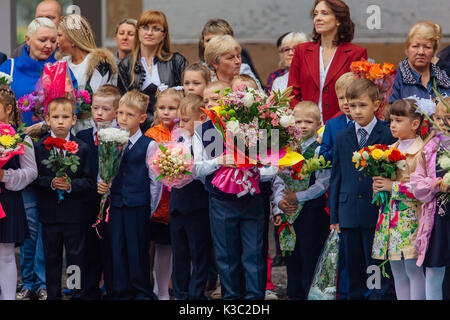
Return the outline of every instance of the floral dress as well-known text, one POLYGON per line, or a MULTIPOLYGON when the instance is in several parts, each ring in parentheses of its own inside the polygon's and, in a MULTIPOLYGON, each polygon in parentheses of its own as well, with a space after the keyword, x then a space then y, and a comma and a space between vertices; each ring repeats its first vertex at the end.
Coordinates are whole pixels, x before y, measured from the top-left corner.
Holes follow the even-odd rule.
MULTIPOLYGON (((372 251, 372 258, 381 260, 390 259, 388 260, 416 259, 418 255, 415 248, 415 240, 417 235, 421 210, 421 202, 414 197, 409 179, 410 172, 414 172, 416 160, 420 155, 420 151, 423 146, 423 142, 421 138, 417 138, 415 142, 406 150, 405 154, 407 159, 406 169, 403 171, 397 170, 397 176, 399 181, 394 181, 389 203, 385 206, 380 206, 378 219, 376 227, 372 251)), ((394 146, 398 146, 398 141, 394 146)))

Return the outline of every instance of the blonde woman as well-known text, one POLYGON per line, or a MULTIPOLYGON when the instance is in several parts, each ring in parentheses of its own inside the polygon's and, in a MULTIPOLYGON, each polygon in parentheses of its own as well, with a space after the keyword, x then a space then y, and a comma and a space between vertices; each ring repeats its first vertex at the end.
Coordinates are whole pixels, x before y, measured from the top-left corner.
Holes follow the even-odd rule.
POLYGON ((242 48, 237 41, 230 35, 225 35, 221 36, 217 36, 213 38, 207 43, 204 55, 207 66, 213 70, 218 80, 223 81, 230 84, 234 77, 240 74, 240 70, 242 62, 241 55, 242 48))

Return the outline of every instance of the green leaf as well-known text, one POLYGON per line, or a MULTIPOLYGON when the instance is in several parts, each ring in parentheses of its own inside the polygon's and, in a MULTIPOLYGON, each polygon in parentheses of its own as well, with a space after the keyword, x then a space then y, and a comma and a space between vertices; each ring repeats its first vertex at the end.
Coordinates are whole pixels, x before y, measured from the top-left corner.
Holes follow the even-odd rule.
POLYGON ((161 151, 165 153, 166 151, 167 153, 167 148, 164 146, 160 144, 158 146, 161 151))
POLYGON ((192 172, 186 170, 182 173, 188 175, 192 175, 192 172))
POLYGON ((156 182, 157 182, 165 178, 166 176, 162 174, 156 178, 156 182))
POLYGON ((71 164, 70 169, 73 173, 76 173, 77 171, 77 166, 76 165, 72 165, 71 164))

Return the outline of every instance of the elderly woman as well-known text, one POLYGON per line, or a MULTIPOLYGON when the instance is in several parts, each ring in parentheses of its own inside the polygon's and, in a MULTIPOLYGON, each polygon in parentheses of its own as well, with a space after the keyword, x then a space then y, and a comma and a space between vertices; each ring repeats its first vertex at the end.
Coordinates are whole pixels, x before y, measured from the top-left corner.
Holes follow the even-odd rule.
POLYGON ((337 80, 343 74, 349 71, 351 63, 367 57, 366 49, 351 43, 354 35, 354 24, 350 17, 350 11, 347 5, 341 0, 316 0, 311 13, 314 25, 313 36, 313 41, 298 45, 295 51, 290 70, 288 86, 293 86, 293 93, 294 97, 291 102, 292 107, 302 100, 307 101, 312 101, 318 104, 324 123, 336 115, 339 111, 338 101, 334 87, 337 80))
POLYGON ((309 37, 304 33, 296 32, 292 32, 285 36, 282 41, 280 48, 280 52, 283 60, 283 64, 288 71, 283 75, 275 79, 272 85, 272 90, 279 91, 283 92, 287 87, 288 82, 289 78, 289 69, 291 65, 295 50, 296 46, 300 44, 300 43, 304 43, 310 41, 309 37))
POLYGON ((434 99, 436 96, 433 90, 434 82, 436 82, 438 92, 445 97, 450 95, 450 80, 444 71, 431 62, 438 48, 439 38, 439 30, 433 22, 422 21, 415 24, 411 29, 406 40, 406 58, 400 64, 393 88, 393 93, 387 102, 392 103, 396 100, 416 95, 421 98, 434 99))
POLYGON ((223 81, 230 84, 234 77, 240 74, 241 62, 242 64, 241 55, 241 47, 237 41, 230 35, 225 35, 221 36, 217 36, 211 39, 206 46, 204 55, 207 66, 214 71, 218 80, 223 81))
POLYGON ((184 56, 178 53, 173 53, 171 48, 168 23, 166 17, 163 12, 152 10, 144 12, 139 18, 137 23, 138 33, 138 37, 133 50, 133 54, 122 61, 119 65, 119 78, 118 85, 123 93, 131 90, 136 89, 146 94, 150 97, 150 102, 147 111, 147 118, 146 125, 142 128, 145 132, 153 121, 154 105, 156 101, 156 92, 158 88, 163 89, 182 85, 182 74, 188 63, 184 56))
POLYGON ((114 39, 117 45, 116 61, 118 65, 122 60, 130 55, 135 45, 136 38, 137 32, 136 26, 137 24, 137 20, 133 19, 126 18, 119 22, 116 27, 114 39))
POLYGON ((282 35, 277 39, 276 46, 279 53, 279 62, 278 66, 280 68, 269 74, 266 84, 265 89, 266 94, 269 95, 272 89, 272 86, 275 79, 282 76, 288 72, 288 70, 284 64, 284 52, 281 51, 281 47, 283 39, 289 34, 292 32, 288 32, 282 35))

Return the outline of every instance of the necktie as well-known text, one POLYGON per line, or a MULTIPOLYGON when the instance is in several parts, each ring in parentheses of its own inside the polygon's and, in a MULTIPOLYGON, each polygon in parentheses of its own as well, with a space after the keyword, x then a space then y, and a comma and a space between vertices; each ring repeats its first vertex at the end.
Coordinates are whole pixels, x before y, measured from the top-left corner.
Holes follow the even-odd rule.
POLYGON ((98 137, 98 133, 96 131, 95 138, 95 143, 94 141, 96 147, 97 146, 99 145, 98 137))
POLYGON ((368 134, 366 130, 362 128, 358 129, 358 131, 360 138, 359 143, 359 147, 362 148, 364 148, 366 146, 367 140, 367 136, 368 134))
POLYGON ((132 146, 132 142, 130 141, 129 140, 126 148, 124 154, 127 154, 129 150, 130 150, 132 146))
POLYGON ((347 123, 347 127, 350 127, 353 123, 353 121, 348 121, 347 123))

